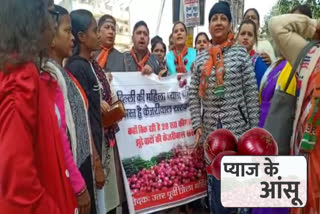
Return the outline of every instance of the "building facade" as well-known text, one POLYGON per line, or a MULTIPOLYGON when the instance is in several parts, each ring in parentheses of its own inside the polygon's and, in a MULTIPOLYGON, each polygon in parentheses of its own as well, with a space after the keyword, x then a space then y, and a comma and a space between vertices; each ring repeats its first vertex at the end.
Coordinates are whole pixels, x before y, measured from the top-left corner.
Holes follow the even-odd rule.
POLYGON ((244 11, 244 6, 245 0, 221 0, 219 1, 224 1, 229 3, 233 20, 232 19, 233 28, 236 32, 239 26, 242 21, 242 19, 244 11))
POLYGON ((70 11, 80 9, 86 9, 92 12, 97 21, 102 15, 107 14, 111 15, 115 18, 117 23, 116 30, 116 35, 115 46, 119 51, 123 51, 128 50, 132 47, 132 42, 130 28, 130 13, 129 6, 130 2, 127 0, 61 0, 58 4, 66 8, 70 11))

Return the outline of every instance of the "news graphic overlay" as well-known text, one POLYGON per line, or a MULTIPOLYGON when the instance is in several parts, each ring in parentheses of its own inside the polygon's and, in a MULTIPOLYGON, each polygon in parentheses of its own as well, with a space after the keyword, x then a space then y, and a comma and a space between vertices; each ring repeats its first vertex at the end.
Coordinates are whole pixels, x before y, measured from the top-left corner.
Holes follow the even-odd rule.
POLYGON ((224 207, 304 207, 307 200, 307 163, 305 157, 301 156, 224 156, 221 161, 221 202, 224 207))

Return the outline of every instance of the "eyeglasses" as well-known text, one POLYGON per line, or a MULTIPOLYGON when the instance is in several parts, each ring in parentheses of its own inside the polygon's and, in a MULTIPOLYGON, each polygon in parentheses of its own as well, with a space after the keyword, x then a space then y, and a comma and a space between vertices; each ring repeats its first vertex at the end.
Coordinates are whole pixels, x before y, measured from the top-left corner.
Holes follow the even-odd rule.
POLYGON ((50 9, 48 9, 48 11, 54 20, 58 23, 59 19, 59 17, 60 13, 57 11, 50 9))

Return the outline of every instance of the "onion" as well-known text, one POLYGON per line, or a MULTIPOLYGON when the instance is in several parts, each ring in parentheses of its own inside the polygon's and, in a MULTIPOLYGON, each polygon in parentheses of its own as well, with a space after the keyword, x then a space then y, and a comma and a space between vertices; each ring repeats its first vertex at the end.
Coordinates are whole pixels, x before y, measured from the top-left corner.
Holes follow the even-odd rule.
POLYGON ((220 180, 221 173, 220 168, 221 170, 221 161, 224 155, 225 156, 231 155, 235 155, 238 154, 234 151, 225 151, 220 153, 219 153, 211 163, 206 169, 208 174, 210 174, 214 176, 219 180, 220 180))
POLYGON ((161 189, 163 185, 162 183, 157 183, 157 189, 161 189))
POLYGON ((267 130, 260 128, 253 128, 244 133, 240 138, 238 142, 237 148, 240 155, 277 155, 278 153, 278 149, 277 144, 272 136, 267 130))
POLYGON ((235 151, 236 149, 237 140, 233 133, 226 129, 218 129, 209 134, 209 135, 206 140, 205 144, 205 152, 210 161, 212 161, 215 156, 219 154, 221 152, 229 150, 231 151, 235 151))
POLYGON ((133 178, 132 176, 132 182, 135 183, 136 183, 138 179, 134 176, 133 178))
POLYGON ((182 184, 187 184, 192 181, 196 180, 204 175, 204 171, 203 148, 200 147, 196 149, 179 146, 173 149, 173 157, 168 160, 162 160, 157 166, 153 166, 148 169, 143 169, 136 174, 132 175, 128 180, 131 191, 139 195, 150 193, 160 190, 164 191, 174 186, 178 186, 182 184))
POLYGON ((139 191, 140 190, 134 189, 132 191, 132 195, 136 195, 139 191))

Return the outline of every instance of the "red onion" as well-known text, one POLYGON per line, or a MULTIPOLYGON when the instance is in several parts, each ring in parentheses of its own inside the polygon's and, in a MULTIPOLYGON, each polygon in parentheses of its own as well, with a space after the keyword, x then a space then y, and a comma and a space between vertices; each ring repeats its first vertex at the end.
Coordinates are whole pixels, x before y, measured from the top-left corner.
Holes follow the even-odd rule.
POLYGON ((233 133, 226 129, 218 129, 209 134, 209 135, 206 140, 205 145, 206 143, 205 150, 206 154, 210 161, 212 161, 211 158, 213 158, 221 152, 229 150, 231 151, 235 151, 236 149, 237 140, 233 133))
POLYGON ((219 180, 220 180, 220 177, 221 161, 224 155, 225 156, 231 155, 235 155, 238 154, 234 151, 225 151, 220 153, 219 153, 211 163, 206 169, 208 174, 210 174, 214 176, 219 180))
POLYGON ((261 128, 253 128, 243 134, 240 138, 238 142, 237 148, 240 155, 277 155, 278 153, 278 149, 277 144, 270 133, 266 130, 261 128))
POLYGON ((149 193, 161 190, 166 190, 169 188, 173 188, 173 186, 178 186, 184 184, 188 184, 189 182, 197 180, 199 178, 201 178, 204 173, 203 149, 198 149, 188 148, 184 146, 179 146, 173 149, 173 156, 170 160, 161 161, 157 166, 153 166, 148 169, 143 169, 136 174, 132 175, 128 180, 129 185, 131 189, 132 193, 138 194, 142 194, 149 193))

